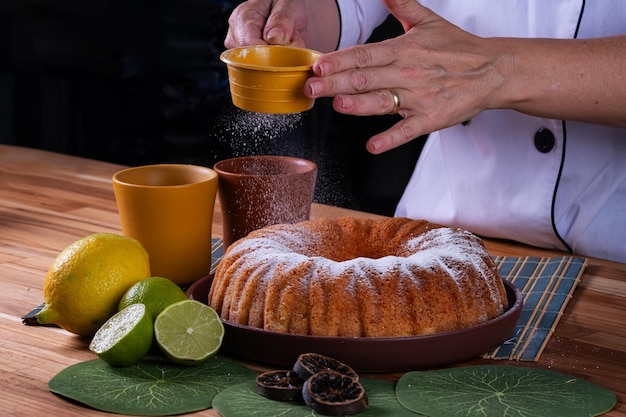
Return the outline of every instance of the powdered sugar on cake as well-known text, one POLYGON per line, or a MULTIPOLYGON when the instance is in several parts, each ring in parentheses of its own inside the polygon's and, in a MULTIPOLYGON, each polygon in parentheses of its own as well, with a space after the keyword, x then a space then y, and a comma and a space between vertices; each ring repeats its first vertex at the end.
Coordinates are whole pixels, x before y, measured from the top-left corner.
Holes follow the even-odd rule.
POLYGON ((481 323, 502 313, 506 305, 506 294, 494 264, 479 238, 465 231, 407 219, 390 219, 378 221, 346 218, 334 220, 326 219, 292 225, 277 225, 254 232, 231 246, 220 263, 208 301, 224 319, 248 325, 254 321, 258 327, 276 331, 331 336, 397 336, 433 333, 458 329, 481 323), (253 321, 249 317, 247 302, 237 298, 236 292, 252 294, 256 304, 265 306, 253 321), (360 249, 369 254, 361 257, 360 249))

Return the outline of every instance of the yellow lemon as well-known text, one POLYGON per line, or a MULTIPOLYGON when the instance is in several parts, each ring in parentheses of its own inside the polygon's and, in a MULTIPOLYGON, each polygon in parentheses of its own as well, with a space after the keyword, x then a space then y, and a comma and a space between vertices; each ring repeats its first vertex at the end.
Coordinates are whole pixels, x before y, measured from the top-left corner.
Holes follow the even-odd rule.
POLYGON ((96 233, 82 238, 71 244, 60 253, 47 272, 44 282, 44 294, 45 306, 36 316, 40 324, 56 324, 70 332, 85 336, 92 336, 111 317, 118 311, 118 303, 125 292, 135 283, 150 276, 150 266, 147 252, 137 240, 111 233, 96 233))

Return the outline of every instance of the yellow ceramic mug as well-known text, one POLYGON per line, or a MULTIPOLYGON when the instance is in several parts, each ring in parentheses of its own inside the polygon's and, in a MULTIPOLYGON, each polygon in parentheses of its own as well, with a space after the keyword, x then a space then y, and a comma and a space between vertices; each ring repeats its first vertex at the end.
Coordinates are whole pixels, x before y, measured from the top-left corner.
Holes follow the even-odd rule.
POLYGON ((207 167, 179 164, 162 164, 129 168, 116 173, 113 177, 113 185, 122 227, 123 234, 135 238, 141 242, 149 254, 152 275, 166 277, 180 285, 188 285, 209 273, 211 265, 211 243, 213 214, 218 182, 218 177, 215 171, 207 167))
POLYGON ((234 105, 244 110, 257 112, 282 114, 289 113, 299 113, 310 109, 314 105, 314 100, 305 96, 304 89, 305 81, 313 75, 312 68, 313 63, 321 56, 319 52, 307 49, 288 46, 272 45, 254 45, 226 50, 220 56, 221 60, 227 64, 229 82, 232 100, 234 105))

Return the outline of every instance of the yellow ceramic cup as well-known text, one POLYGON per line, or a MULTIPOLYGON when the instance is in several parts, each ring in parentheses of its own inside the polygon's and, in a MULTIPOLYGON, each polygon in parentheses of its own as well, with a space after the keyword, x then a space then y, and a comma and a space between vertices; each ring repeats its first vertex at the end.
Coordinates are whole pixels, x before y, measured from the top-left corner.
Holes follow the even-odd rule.
POLYGON ((148 252, 150 259, 151 272, 153 276, 163 276, 182 286, 190 284, 209 273, 211 265, 211 243, 213 214, 218 183, 218 177, 215 171, 207 167, 179 164, 161 164, 129 168, 116 173, 113 177, 113 186, 119 212, 123 234, 139 240, 148 252))
POLYGON ((312 65, 321 54, 312 50, 287 46, 269 45, 258 45, 231 49, 223 52, 220 56, 221 60, 227 64, 228 75, 232 100, 234 105, 244 110, 258 112, 278 114, 296 113, 308 110, 313 106, 314 100, 304 96, 304 83, 312 74, 312 65))

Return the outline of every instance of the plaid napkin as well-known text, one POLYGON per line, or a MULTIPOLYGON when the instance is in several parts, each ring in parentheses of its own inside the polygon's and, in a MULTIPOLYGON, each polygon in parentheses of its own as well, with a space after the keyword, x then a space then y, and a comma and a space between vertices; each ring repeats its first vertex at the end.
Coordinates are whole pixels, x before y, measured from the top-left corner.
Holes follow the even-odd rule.
POLYGON ((523 361, 537 361, 548 342, 586 266, 586 259, 569 256, 551 258, 529 257, 500 257, 494 258, 502 276, 522 291, 524 304, 515 332, 512 337, 500 346, 483 357, 490 359, 503 359, 523 361))
POLYGON ((220 260, 224 253, 223 240, 214 238, 212 240, 212 263, 210 272, 211 274, 215 273, 220 260))

